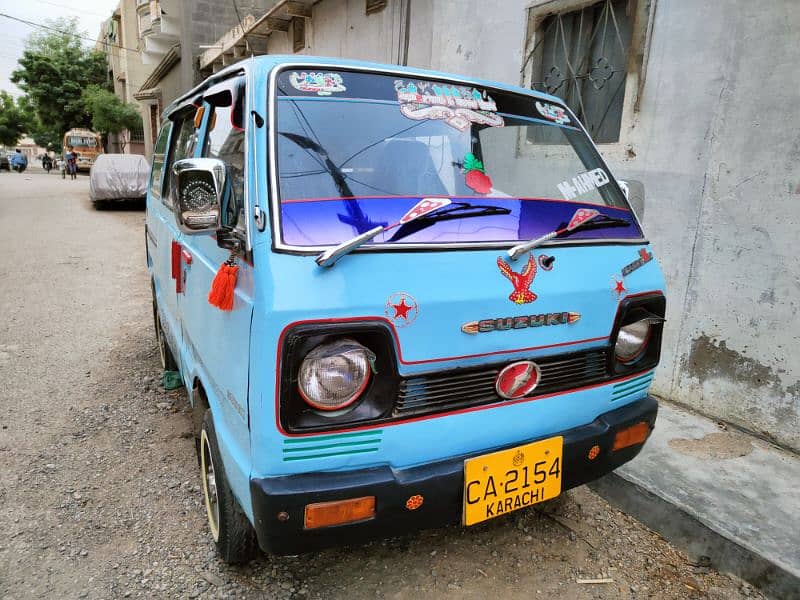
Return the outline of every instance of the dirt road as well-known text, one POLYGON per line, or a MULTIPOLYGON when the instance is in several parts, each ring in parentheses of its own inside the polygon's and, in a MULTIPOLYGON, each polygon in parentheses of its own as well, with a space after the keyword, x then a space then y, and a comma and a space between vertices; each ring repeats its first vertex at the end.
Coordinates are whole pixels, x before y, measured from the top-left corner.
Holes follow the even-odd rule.
POLYGON ((293 558, 262 557, 243 568, 227 568, 216 559, 200 502, 199 482, 184 390, 166 392, 161 388, 144 257, 143 210, 136 209, 94 211, 88 197, 88 178, 72 181, 35 171, 19 175, 0 172, 0 466, 0 598, 238 597, 257 598, 674 598, 731 598, 760 596, 744 583, 695 564, 637 522, 621 514, 587 489, 574 490, 544 509, 521 512, 470 529, 450 528, 293 558))

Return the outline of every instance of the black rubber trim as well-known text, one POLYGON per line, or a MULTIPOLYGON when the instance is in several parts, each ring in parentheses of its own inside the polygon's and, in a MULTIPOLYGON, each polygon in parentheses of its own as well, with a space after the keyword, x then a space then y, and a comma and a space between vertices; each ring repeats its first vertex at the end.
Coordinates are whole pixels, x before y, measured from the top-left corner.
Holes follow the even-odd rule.
MULTIPOLYGON (((295 554, 334 545, 340 545, 406 533, 418 529, 460 522, 462 514, 463 483, 463 464, 465 459, 504 448, 499 447, 402 470, 394 470, 387 466, 339 472, 320 472, 250 480, 255 528, 261 549, 274 554, 295 554), (362 496, 376 496, 376 517, 368 521, 310 531, 304 530, 304 511, 307 504, 362 496), (424 504, 415 511, 406 510, 405 503, 409 497, 418 494, 424 497, 424 504), (279 513, 285 513, 289 518, 278 519, 279 513)), ((622 428, 643 421, 654 427, 659 405, 654 397, 649 396, 602 415, 589 424, 560 432, 554 432, 544 438, 560 435, 564 437, 562 491, 581 485, 605 475, 636 456, 643 445, 637 445, 615 452, 611 450, 615 433, 622 428), (600 451, 594 460, 588 459, 589 449, 598 444, 600 451)), ((535 441, 527 438, 506 447, 513 447, 535 441)))

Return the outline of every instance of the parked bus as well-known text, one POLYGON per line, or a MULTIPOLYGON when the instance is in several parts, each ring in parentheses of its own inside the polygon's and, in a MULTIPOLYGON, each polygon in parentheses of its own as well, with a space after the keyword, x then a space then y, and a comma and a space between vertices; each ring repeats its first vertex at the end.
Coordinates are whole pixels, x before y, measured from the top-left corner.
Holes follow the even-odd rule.
POLYGON ((65 155, 71 145, 78 155, 77 167, 79 171, 89 171, 98 155, 104 152, 100 135, 88 129, 74 128, 66 132, 63 139, 63 152, 65 155))

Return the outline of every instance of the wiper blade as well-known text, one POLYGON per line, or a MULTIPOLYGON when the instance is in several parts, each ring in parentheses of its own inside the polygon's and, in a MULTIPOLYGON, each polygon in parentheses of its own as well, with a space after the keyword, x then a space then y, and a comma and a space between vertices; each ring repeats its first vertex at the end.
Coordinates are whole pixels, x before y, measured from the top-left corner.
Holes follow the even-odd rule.
POLYGON ((555 238, 561 238, 566 237, 576 231, 612 227, 626 227, 632 224, 626 220, 607 216, 594 209, 581 208, 576 211, 568 224, 562 226, 551 232, 531 241, 512 247, 508 252, 509 257, 513 260, 532 249, 555 238))
POLYGON ((398 230, 388 241, 393 242, 418 232, 438 222, 468 218, 510 214, 511 210, 503 207, 480 205, 472 205, 466 202, 456 202, 445 208, 438 209, 402 225, 398 230))
POLYGON ((341 257, 387 230, 404 225, 451 204, 451 200, 446 198, 423 198, 397 222, 390 225, 381 225, 369 230, 324 251, 315 260, 319 266, 329 267, 336 263, 341 257))

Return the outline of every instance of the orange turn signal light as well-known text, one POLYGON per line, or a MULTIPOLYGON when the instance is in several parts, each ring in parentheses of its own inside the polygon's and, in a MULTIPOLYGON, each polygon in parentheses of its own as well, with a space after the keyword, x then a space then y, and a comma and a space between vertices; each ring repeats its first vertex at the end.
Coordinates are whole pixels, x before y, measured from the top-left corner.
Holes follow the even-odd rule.
POLYGON ((201 125, 205 110, 205 106, 201 106, 196 109, 194 120, 194 128, 199 129, 201 125))
POLYGON ((642 443, 648 438, 650 431, 650 425, 645 422, 641 422, 634 425, 618 431, 615 436, 612 450, 615 451, 631 446, 642 443))
POLYGON ((306 529, 312 529, 326 527, 370 519, 375 517, 375 496, 370 496, 350 499, 310 504, 305 507, 304 525, 306 529))

